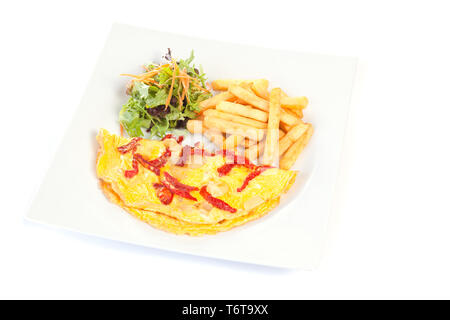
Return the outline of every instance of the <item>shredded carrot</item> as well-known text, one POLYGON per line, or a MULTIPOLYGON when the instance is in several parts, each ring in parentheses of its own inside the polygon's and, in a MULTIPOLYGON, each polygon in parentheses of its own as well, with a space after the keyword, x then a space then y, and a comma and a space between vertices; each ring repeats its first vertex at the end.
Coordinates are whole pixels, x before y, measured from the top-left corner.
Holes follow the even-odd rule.
POLYGON ((194 82, 194 84, 193 82, 194 86, 202 90, 202 91, 210 93, 211 92, 207 89, 206 89, 194 82))
POLYGON ((160 88, 162 88, 162 85, 161 85, 154 80, 152 79, 145 79, 147 80, 143 80, 141 81, 147 84, 151 83, 160 88))
POLYGON ((186 69, 185 68, 179 73, 183 76, 181 78, 180 76, 180 81, 183 87, 182 98, 183 101, 186 96, 189 104, 190 102, 189 97, 187 94, 191 77, 186 73, 186 69))
POLYGON ((131 77, 138 78, 139 76, 131 74, 120 74, 120 76, 127 76, 131 77))
POLYGON ((172 61, 173 65, 172 80, 168 95, 167 100, 166 98, 165 108, 167 109, 168 106, 170 102, 172 96, 174 84, 175 82, 176 72, 177 66, 176 62, 172 61))
POLYGON ((118 124, 120 125, 120 134, 123 138, 124 134, 124 130, 122 124, 118 124))
POLYGON ((170 65, 168 64, 164 64, 152 70, 148 69, 144 64, 144 68, 147 72, 144 73, 139 75, 127 74, 121 74, 121 76, 128 76, 136 78, 140 80, 145 80, 151 78, 156 75, 164 68, 170 65))
POLYGON ((190 76, 187 72, 185 67, 183 70, 179 70, 178 65, 175 60, 172 60, 171 63, 158 66, 157 68, 151 70, 145 65, 142 67, 147 71, 139 75, 127 74, 121 74, 122 76, 126 76, 133 77, 132 81, 138 81, 142 82, 146 84, 152 84, 160 88, 164 87, 156 81, 153 77, 159 74, 163 68, 169 66, 173 68, 172 79, 168 95, 165 104, 165 108, 167 109, 173 94, 175 79, 178 78, 183 88, 182 93, 180 98, 180 92, 177 92, 178 97, 179 101, 179 108, 181 109, 185 97, 190 104, 188 92, 191 80, 194 86, 199 89, 205 92, 209 93, 213 90, 210 83, 206 84, 208 88, 201 86, 198 79, 190 76))

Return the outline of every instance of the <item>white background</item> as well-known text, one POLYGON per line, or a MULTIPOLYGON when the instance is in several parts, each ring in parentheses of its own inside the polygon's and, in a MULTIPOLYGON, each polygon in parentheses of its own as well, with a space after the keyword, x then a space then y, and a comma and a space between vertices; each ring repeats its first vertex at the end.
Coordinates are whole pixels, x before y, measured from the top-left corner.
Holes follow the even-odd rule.
POLYGON ((450 106, 450 23, 446 1, 219 1, 129 1, 3 1, 0 5, 1 172, 0 187, 0 298, 160 298, 164 299, 231 298, 275 299, 308 298, 450 298, 450 168, 449 128, 450 106), (79 102, 113 21, 207 38, 270 47, 360 57, 360 67, 349 122, 328 245, 319 269, 313 272, 276 269, 188 256, 106 241, 25 222, 24 216, 79 102))

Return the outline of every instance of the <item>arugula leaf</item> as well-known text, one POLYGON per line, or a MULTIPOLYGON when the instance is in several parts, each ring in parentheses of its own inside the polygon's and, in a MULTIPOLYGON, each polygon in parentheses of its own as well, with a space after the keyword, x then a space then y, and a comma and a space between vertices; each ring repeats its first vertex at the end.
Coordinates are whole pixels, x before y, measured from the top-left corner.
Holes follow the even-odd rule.
POLYGON ((160 105, 164 105, 166 102, 166 101, 168 94, 165 90, 159 90, 156 94, 152 95, 150 95, 145 99, 146 107, 147 108, 152 108, 160 105))
MULTIPOLYGON (((173 85, 171 100, 166 108, 162 108, 165 104, 167 100, 172 82, 174 70, 172 65, 168 65, 160 70, 153 78, 159 85, 148 85, 139 81, 134 81, 129 100, 122 108, 119 115, 119 120, 129 135, 133 137, 143 136, 142 128, 149 129, 152 136, 163 137, 168 130, 177 128, 180 121, 196 118, 200 102, 210 97, 211 94, 200 89, 194 85, 190 85, 183 102, 178 101, 183 92, 183 87, 179 78, 175 78, 173 85), (157 110, 150 110, 157 107, 157 110)), ((193 50, 189 58, 185 60, 181 59, 177 62, 178 66, 175 70, 185 70, 190 77, 197 79, 197 83, 205 88, 206 86, 206 77, 201 66, 197 69, 193 63, 194 55, 193 50)), ((156 64, 148 64, 147 69, 152 70, 160 66, 156 64)), ((168 62, 171 63, 172 59, 168 62)))
POLYGON ((131 137, 143 136, 142 128, 149 128, 151 121, 143 115, 142 117, 142 112, 140 107, 137 102, 132 98, 130 98, 127 104, 125 104, 119 114, 119 120, 122 125, 131 137))
POLYGON ((166 119, 170 121, 171 120, 184 120, 184 118, 181 111, 177 108, 171 107, 171 109, 170 113, 166 115, 166 119))
POLYGON ((132 96, 136 98, 146 98, 149 94, 149 86, 141 82, 135 81, 137 82, 134 82, 132 93, 132 96))
POLYGON ((164 137, 164 136, 169 128, 169 122, 167 119, 163 118, 161 119, 158 120, 160 121, 155 122, 153 126, 151 128, 151 132, 152 136, 164 137))

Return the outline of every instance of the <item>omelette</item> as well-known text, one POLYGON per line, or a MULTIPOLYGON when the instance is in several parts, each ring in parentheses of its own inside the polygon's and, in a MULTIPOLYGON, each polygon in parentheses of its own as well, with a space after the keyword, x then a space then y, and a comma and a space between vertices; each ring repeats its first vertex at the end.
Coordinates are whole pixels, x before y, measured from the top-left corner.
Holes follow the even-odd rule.
POLYGON ((99 146, 96 164, 96 170, 101 189, 110 201, 121 207, 134 216, 154 227, 171 233, 197 236, 225 231, 263 216, 278 205, 281 195, 289 189, 295 180, 297 172, 266 166, 256 166, 243 157, 227 151, 209 152, 200 145, 192 146, 183 146, 180 139, 176 139, 168 135, 162 140, 150 140, 138 138, 127 138, 110 133, 102 128, 97 136, 99 146))

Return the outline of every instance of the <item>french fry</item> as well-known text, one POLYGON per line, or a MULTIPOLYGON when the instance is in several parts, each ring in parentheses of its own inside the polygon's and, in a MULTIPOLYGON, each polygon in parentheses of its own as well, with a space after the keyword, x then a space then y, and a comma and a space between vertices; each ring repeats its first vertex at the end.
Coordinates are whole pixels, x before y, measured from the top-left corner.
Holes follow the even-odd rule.
MULTIPOLYGON (((297 119, 297 124, 303 117, 303 115, 302 110, 298 109, 286 109, 282 108, 282 111, 289 114, 297 119)), ((280 126, 283 130, 287 132, 290 131, 295 124, 291 125, 287 125, 287 124, 282 122, 281 121, 280 126)))
POLYGON ((243 105, 248 105, 248 103, 238 98, 234 98, 236 99, 233 101, 229 101, 232 102, 243 105))
POLYGON ((309 141, 311 137, 313 132, 313 127, 309 124, 308 123, 308 128, 304 134, 297 141, 292 144, 286 152, 281 158, 280 163, 280 168, 285 170, 289 170, 295 163, 297 159, 309 141))
POLYGON ((197 134, 195 133, 201 134, 203 131, 203 122, 200 120, 188 120, 186 124, 186 127, 188 131, 192 134, 197 134))
POLYGON ((221 101, 215 108, 220 111, 237 115, 249 118, 263 122, 267 122, 268 118, 268 113, 251 107, 236 103, 229 102, 225 101, 221 101))
POLYGON ((297 111, 301 111, 300 112, 302 111, 299 109, 289 109, 283 108, 283 109, 285 112, 290 114, 296 117, 298 117, 298 115, 297 111))
POLYGON ((308 100, 305 96, 299 97, 287 97, 287 96, 281 98, 281 104, 283 108, 295 109, 299 109, 301 110, 307 107, 309 101, 308 100))
POLYGON ((189 120, 186 125, 187 130, 192 134, 199 134, 203 133, 204 136, 216 145, 221 149, 223 148, 224 144, 224 138, 221 132, 217 130, 207 128, 201 120, 189 120))
POLYGON ((275 159, 276 155, 276 149, 278 145, 279 137, 278 137, 280 117, 281 105, 280 107, 281 93, 281 89, 275 88, 270 92, 269 109, 269 115, 267 131, 264 152, 262 163, 265 165, 272 165, 275 159))
MULTIPOLYGON (((240 99, 245 101, 249 104, 261 110, 268 112, 269 110, 269 102, 257 96, 252 92, 241 87, 236 85, 231 85, 228 90, 234 95, 240 99)), ((285 110, 281 110, 280 117, 280 121, 290 126, 294 125, 298 122, 298 118, 288 113, 285 110)))
MULTIPOLYGON (((283 108, 289 113, 293 114, 299 118, 301 119, 303 118, 303 114, 302 109, 298 108, 291 108, 283 106, 283 103, 281 103, 283 108)), ((285 103, 291 99, 298 99, 296 98, 289 98, 287 94, 283 91, 281 93, 281 100, 282 102, 285 101, 285 103), (285 100, 286 99, 288 100, 285 100)), ((300 97, 306 99, 306 103, 305 108, 308 103, 308 99, 305 97, 300 97)))
POLYGON ((203 125, 203 133, 206 138, 212 142, 221 150, 224 148, 224 142, 225 140, 223 134, 219 131, 215 129, 211 129, 203 125))
POLYGON ((290 112, 290 113, 295 115, 296 116, 300 119, 304 118, 303 117, 303 113, 302 109, 285 109, 285 111, 290 112))
POLYGON ((252 127, 260 129, 264 129, 267 128, 267 123, 265 123, 251 119, 244 117, 219 111, 214 109, 211 109, 204 112, 204 116, 210 116, 220 118, 231 121, 243 124, 252 127))
POLYGON ((204 111, 215 107, 219 102, 224 101, 226 101, 235 98, 235 96, 228 92, 222 92, 212 97, 201 102, 200 102, 199 106, 200 110, 199 113, 205 112, 204 111))
POLYGON ((311 125, 305 123, 301 121, 300 123, 290 129, 283 138, 280 139, 279 144, 279 156, 283 155, 289 147, 303 135, 308 129, 311 125))
POLYGON ((289 126, 291 126, 297 124, 299 120, 298 118, 288 113, 283 109, 281 109, 280 112, 280 121, 285 124, 289 126))
POLYGON ((248 138, 259 141, 263 138, 265 134, 265 130, 252 127, 243 124, 230 121, 210 116, 206 116, 204 120, 204 124, 209 128, 213 128, 218 130, 224 133, 241 135, 248 138))
POLYGON ((233 79, 219 79, 211 82, 212 87, 214 90, 221 91, 227 91, 231 84, 232 85, 237 85, 249 88, 253 84, 254 80, 233 79))
POLYGON ((252 92, 238 85, 233 84, 228 88, 229 92, 236 96, 236 97, 261 110, 268 112, 269 108, 269 102, 266 100, 257 96, 252 92))
MULTIPOLYGON (((265 140, 258 142, 247 149, 245 149, 245 155, 249 160, 254 161, 263 153, 265 145, 265 140)), ((279 137, 280 139, 284 137, 285 135, 285 133, 281 130, 279 130, 279 137)))
POLYGON ((253 140, 246 138, 242 141, 241 141, 240 145, 243 147, 247 149, 248 148, 258 143, 258 141, 253 140))
POLYGON ((227 137, 225 141, 225 146, 226 150, 232 150, 236 149, 239 144, 244 141, 245 137, 240 135, 232 134, 227 137))
POLYGON ((255 162, 262 153, 264 149, 265 142, 264 140, 254 145, 249 147, 248 149, 245 149, 245 154, 244 152, 245 157, 249 159, 250 161, 255 162))
POLYGON ((265 79, 259 79, 254 81, 251 88, 254 93, 258 96, 266 100, 270 99, 269 98, 269 90, 268 92, 269 81, 265 79))
POLYGON ((289 132, 292 127, 293 126, 286 125, 285 123, 281 122, 280 123, 280 128, 286 132, 289 132))

